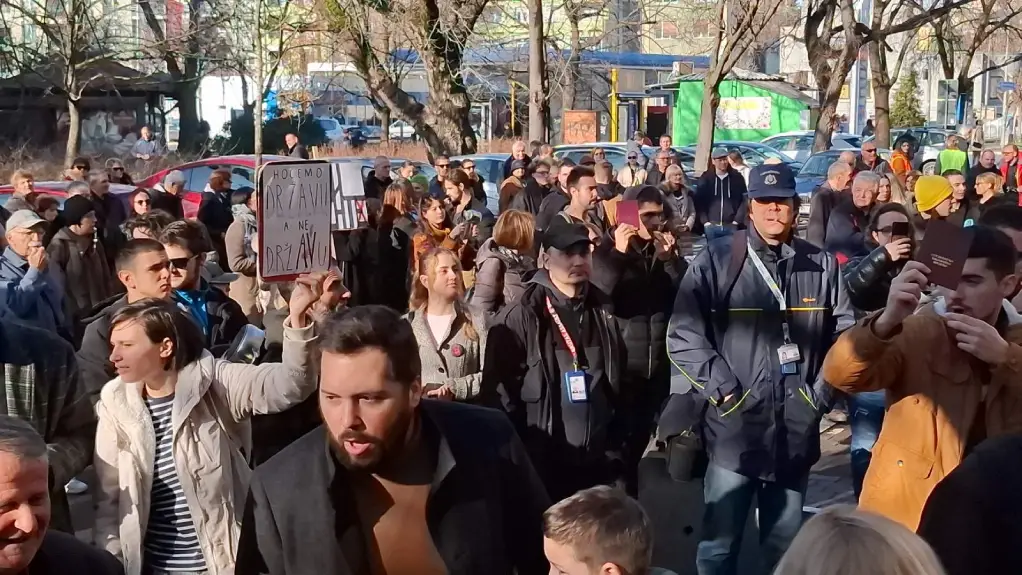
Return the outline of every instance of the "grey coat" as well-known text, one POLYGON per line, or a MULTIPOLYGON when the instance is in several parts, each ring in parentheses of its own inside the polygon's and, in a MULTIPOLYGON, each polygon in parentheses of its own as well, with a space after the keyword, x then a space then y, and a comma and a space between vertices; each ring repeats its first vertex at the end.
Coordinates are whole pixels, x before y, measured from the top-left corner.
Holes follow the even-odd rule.
POLYGON ((440 342, 436 342, 426 320, 424 308, 410 311, 405 317, 411 325, 418 344, 421 364, 421 379, 424 384, 440 383, 447 385, 453 390, 455 399, 461 401, 472 400, 479 394, 482 377, 484 352, 486 348, 488 327, 484 313, 463 304, 457 304, 461 315, 469 318, 478 336, 475 340, 469 339, 463 328, 463 320, 456 319, 448 333, 440 342))

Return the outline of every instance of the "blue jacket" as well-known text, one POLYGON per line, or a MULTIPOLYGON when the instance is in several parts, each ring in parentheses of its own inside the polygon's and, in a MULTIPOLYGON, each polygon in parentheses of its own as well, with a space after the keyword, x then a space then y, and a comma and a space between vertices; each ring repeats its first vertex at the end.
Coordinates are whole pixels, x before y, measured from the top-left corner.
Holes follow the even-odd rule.
POLYGON ((746 234, 737 234, 712 240, 696 258, 682 280, 667 331, 667 349, 672 366, 672 393, 694 393, 708 403, 703 421, 704 438, 710 460, 718 466, 752 478, 781 482, 799 482, 820 457, 819 420, 830 402, 830 389, 819 373, 825 356, 840 332, 852 326, 855 319, 835 257, 797 237, 776 252, 768 247, 749 225, 748 240, 783 293, 789 312, 781 313, 777 300, 750 260, 747 250, 731 253, 735 239, 746 234), (782 375, 777 351, 784 342, 782 327, 786 317, 792 342, 799 346, 801 358, 795 375, 782 375), (733 395, 737 400, 718 408, 723 399, 733 395))
POLYGON ((30 267, 26 259, 7 247, 0 259, 0 298, 6 308, 4 313, 10 313, 29 324, 66 337, 70 336, 70 325, 64 310, 64 292, 63 287, 52 269, 48 267, 42 272, 30 267))

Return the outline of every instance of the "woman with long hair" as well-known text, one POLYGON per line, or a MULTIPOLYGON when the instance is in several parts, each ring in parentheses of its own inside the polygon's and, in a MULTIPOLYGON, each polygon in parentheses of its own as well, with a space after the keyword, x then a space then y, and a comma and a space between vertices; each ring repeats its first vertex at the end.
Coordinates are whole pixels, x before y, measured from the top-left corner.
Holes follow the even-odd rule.
POLYGON ((299 277, 289 303, 289 317, 284 323, 283 362, 258 365, 236 364, 213 357, 203 346, 204 338, 195 320, 171 302, 147 299, 124 306, 111 318, 110 360, 119 375, 103 387, 97 409, 98 420, 94 459, 100 487, 96 495, 94 539, 97 546, 114 554, 125 566, 125 575, 141 575, 192 572, 220 575, 233 574, 243 508, 251 472, 246 456, 251 452, 249 420, 253 414, 276 413, 298 404, 316 390, 317 382, 312 357, 316 345, 315 324, 310 314, 316 306, 331 306, 329 283, 323 273, 299 277))
POLYGON ((473 310, 463 303, 465 291, 459 258, 453 251, 434 247, 421 258, 418 266, 419 274, 413 283, 407 318, 419 343, 419 353, 422 366, 421 379, 425 387, 427 397, 463 401, 472 400, 479 394, 483 367, 483 358, 486 346, 487 327, 485 315, 473 310))
POLYGON ((800 530, 775 570, 773 575, 946 575, 934 551, 924 540, 903 526, 885 517, 846 506, 835 506, 826 509, 810 519, 800 530))
POLYGON ((384 192, 383 201, 383 207, 380 219, 381 225, 389 225, 405 234, 410 238, 416 234, 414 188, 409 180, 403 179, 391 183, 384 192))
POLYGON ((895 176, 904 184, 909 174, 912 170, 912 162, 913 158, 912 147, 912 142, 907 139, 903 139, 897 145, 897 149, 892 153, 890 161, 890 166, 895 176))
POLYGON ((495 313, 517 300, 525 290, 526 276, 536 268, 534 250, 535 220, 531 213, 517 210, 509 210, 502 213, 497 221, 492 238, 483 243, 476 258, 476 281, 471 299, 473 305, 488 313, 495 313))
POLYGON ((142 215, 147 213, 150 211, 152 202, 150 194, 148 190, 144 188, 137 188, 130 193, 129 197, 131 212, 130 216, 142 215))
POLYGON ((413 237, 413 263, 415 264, 432 249, 441 247, 459 253, 464 246, 469 232, 468 226, 463 224, 452 230, 443 200, 434 197, 428 196, 421 200, 419 207, 419 220, 416 232, 413 237))

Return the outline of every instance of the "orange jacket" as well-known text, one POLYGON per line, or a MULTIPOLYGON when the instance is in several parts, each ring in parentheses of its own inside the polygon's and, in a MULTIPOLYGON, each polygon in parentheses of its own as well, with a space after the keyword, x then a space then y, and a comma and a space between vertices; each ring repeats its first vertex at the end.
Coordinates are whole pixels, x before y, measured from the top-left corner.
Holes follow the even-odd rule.
POLYGON ((1003 338, 1010 344, 1007 362, 989 372, 988 379, 973 367, 977 360, 957 347, 954 335, 930 305, 908 319, 887 339, 878 338, 872 329, 876 314, 866 318, 840 336, 827 355, 822 370, 823 379, 838 389, 850 393, 885 390, 888 409, 865 479, 859 507, 884 515, 915 531, 930 493, 941 480, 961 463, 969 430, 981 405, 985 406, 985 431, 987 438, 1022 431, 1022 318, 1009 306, 1004 306, 1010 323, 1003 338), (982 382, 989 383, 985 401, 981 398, 982 382))
POLYGON ((905 153, 899 150, 897 150, 891 154, 890 164, 894 173, 899 179, 904 184, 907 173, 912 170, 911 161, 905 153))

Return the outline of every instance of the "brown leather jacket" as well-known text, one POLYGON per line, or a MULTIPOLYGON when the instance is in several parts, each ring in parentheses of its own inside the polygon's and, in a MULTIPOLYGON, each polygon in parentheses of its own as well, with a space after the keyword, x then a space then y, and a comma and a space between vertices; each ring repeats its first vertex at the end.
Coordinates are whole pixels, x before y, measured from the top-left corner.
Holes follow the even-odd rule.
POLYGON ((871 328, 877 314, 869 316, 841 335, 826 357, 822 375, 832 386, 847 392, 887 390, 887 413, 864 483, 859 507, 888 516, 915 532, 926 501, 936 484, 961 463, 967 438, 982 399, 982 381, 988 373, 985 409, 986 437, 1022 432, 1022 317, 1009 304, 1003 307, 1009 323, 1003 335, 1011 345, 1008 361, 992 371, 955 345, 955 337, 937 312, 932 304, 906 320, 888 340, 877 337, 871 328))

